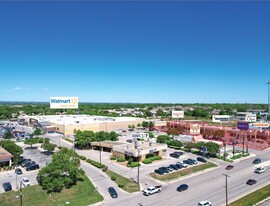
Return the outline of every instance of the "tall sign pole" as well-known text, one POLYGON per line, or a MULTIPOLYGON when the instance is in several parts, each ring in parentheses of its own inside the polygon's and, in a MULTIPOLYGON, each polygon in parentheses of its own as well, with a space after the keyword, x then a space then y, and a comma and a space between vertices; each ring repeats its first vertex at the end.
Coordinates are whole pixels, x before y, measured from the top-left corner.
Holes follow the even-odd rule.
POLYGON ((270 81, 269 81, 265 84, 268 84, 268 115, 270 115, 270 93, 269 89, 270 89, 269 87, 270 83, 270 81))
MULTIPOLYGON (((242 131, 245 131, 247 133, 248 128, 249 130, 249 123, 247 122, 237 122, 237 127, 240 131, 241 136, 242 134, 243 142, 243 155, 244 153, 244 148, 245 138, 246 134, 243 134, 242 131)), ((248 145, 248 140, 247 143, 248 145)))

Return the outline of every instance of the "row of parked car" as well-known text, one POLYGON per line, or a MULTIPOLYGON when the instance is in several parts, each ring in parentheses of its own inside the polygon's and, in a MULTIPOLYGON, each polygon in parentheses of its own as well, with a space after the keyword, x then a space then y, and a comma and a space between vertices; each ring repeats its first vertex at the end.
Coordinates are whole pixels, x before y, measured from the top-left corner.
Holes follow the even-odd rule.
MULTIPOLYGON (((39 169, 39 164, 38 164, 34 161, 33 161, 30 159, 23 159, 17 163, 24 168, 25 168, 26 171, 29 171, 39 169)), ((16 172, 16 170, 14 171, 18 174, 23 174, 19 172, 21 171, 19 170, 17 170, 19 173, 16 172)))

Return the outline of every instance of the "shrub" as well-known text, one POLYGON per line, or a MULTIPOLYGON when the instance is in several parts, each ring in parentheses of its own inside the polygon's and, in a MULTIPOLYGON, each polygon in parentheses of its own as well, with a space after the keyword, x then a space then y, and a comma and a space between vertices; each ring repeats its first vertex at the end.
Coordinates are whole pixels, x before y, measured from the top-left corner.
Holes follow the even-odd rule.
POLYGON ((106 172, 108 170, 108 166, 104 166, 102 170, 104 172, 106 172))
POLYGON ((150 158, 148 159, 143 160, 143 163, 146 164, 151 164, 152 162, 152 160, 150 158))
POLYGON ((86 160, 87 158, 84 156, 80 156, 78 157, 82 160, 86 160))
POLYGON ((122 162, 126 161, 125 158, 119 157, 121 158, 117 158, 117 162, 122 162))
POLYGON ((118 184, 118 187, 123 188, 124 186, 124 184, 118 184))
MULTIPOLYGON (((138 162, 132 162, 126 166, 130 167, 134 168, 132 167, 137 167, 138 166, 138 162)), ((139 165, 140 165, 140 164, 139 163, 139 165)))
POLYGON ((112 176, 111 179, 112 181, 116 181, 116 177, 112 176))
POLYGON ((163 158, 160 156, 154 156, 148 159, 151 159, 153 161, 157 160, 161 160, 163 158))
POLYGON ((111 156, 110 158, 111 160, 115 160, 118 159, 114 156, 111 156))

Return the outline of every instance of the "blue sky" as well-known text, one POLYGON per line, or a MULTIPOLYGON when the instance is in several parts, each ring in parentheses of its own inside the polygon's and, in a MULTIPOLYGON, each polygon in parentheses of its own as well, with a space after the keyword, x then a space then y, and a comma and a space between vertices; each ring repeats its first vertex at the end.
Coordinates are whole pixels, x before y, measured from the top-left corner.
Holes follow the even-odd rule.
POLYGON ((216 2, 212 1, 198 2, 173 1, 169 2, 121 2, 94 2, 90 1, 72 2, 35 2, 0 2, 0 101, 49 101, 49 96, 78 96, 80 102, 88 102, 189 103, 267 103, 267 87, 266 83, 270 78, 270 2, 216 2))

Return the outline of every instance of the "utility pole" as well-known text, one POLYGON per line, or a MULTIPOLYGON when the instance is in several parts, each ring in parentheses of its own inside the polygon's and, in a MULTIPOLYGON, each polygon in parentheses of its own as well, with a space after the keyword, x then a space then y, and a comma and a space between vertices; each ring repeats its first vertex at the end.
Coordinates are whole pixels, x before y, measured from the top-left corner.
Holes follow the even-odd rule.
POLYGON ((224 161, 226 158, 226 141, 224 141, 224 161))
POLYGON ((20 180, 20 206, 22 206, 22 182, 20 180))
POLYGON ((101 163, 101 143, 99 143, 99 147, 100 155, 100 165, 101 163))
POLYGON ((228 187, 227 178, 231 176, 228 175, 226 174, 222 174, 225 176, 225 183, 226 197, 226 206, 228 206, 228 187))
MULTIPOLYGON (((243 139, 243 150, 242 150, 242 153, 244 154, 244 142, 245 142, 244 134, 241 132, 242 135, 242 139, 243 139)), ((240 130, 241 131, 241 130, 240 130)))
POLYGON ((140 149, 138 147, 138 157, 137 158, 138 166, 137 170, 138 168, 138 173, 137 180, 138 186, 139 184, 139 169, 140 165, 139 160, 139 155, 140 149))

